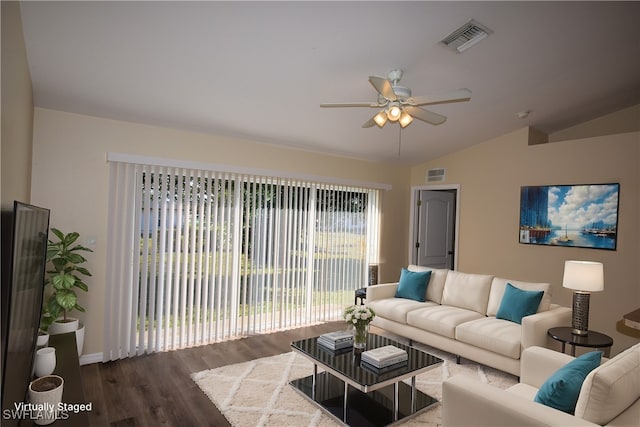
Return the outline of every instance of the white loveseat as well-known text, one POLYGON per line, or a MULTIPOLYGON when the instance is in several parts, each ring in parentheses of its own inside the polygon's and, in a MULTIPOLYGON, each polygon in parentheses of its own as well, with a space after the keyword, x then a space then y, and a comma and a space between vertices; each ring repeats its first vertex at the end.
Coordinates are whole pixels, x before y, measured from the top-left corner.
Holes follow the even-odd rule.
POLYGON ((425 302, 402 298, 395 298, 398 283, 383 284, 367 287, 366 301, 377 313, 372 325, 404 337, 515 375, 520 375, 520 358, 522 350, 531 346, 549 347, 551 340, 546 331, 551 327, 571 325, 571 309, 551 303, 551 285, 546 283, 535 283, 504 279, 488 275, 462 273, 457 271, 430 268, 411 265, 407 270, 416 272, 432 270, 427 288, 425 302), (524 290, 544 290, 537 313, 523 318, 521 324, 496 318, 507 283, 524 290))
POLYGON ((443 381, 443 425, 447 427, 490 426, 554 426, 558 427, 579 426, 637 427, 640 423, 640 343, 601 364, 587 375, 581 387, 574 414, 566 413, 533 401, 537 391, 552 374, 574 358, 568 355, 540 347, 529 347, 523 352, 520 383, 503 390, 467 377, 458 375, 443 381))

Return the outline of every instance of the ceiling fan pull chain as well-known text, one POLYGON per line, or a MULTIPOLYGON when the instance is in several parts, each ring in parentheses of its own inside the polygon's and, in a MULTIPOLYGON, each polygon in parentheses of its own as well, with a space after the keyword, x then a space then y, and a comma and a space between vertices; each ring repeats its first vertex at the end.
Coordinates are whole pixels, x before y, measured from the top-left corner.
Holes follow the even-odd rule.
POLYGON ((401 152, 401 148, 402 130, 404 128, 400 127, 399 128, 399 136, 398 153, 398 158, 400 158, 401 152))

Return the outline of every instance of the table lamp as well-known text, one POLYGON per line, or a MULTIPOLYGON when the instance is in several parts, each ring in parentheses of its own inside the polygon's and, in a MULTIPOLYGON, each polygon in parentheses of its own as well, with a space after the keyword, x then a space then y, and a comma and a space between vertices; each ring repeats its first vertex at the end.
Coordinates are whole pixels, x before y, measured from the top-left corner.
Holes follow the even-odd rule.
POLYGON ((563 287, 574 290, 572 304, 572 334, 584 336, 588 334, 589 301, 591 292, 604 291, 604 283, 603 264, 599 262, 586 261, 566 260, 564 268, 563 287))
POLYGON ((369 264, 368 269, 368 286, 378 285, 378 264, 369 264))

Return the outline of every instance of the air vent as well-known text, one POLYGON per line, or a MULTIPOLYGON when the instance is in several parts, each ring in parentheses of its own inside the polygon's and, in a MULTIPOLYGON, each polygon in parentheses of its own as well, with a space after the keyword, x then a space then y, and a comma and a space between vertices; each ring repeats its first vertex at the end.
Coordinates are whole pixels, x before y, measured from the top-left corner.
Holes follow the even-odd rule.
POLYGON ((471 47, 492 33, 488 28, 480 24, 474 20, 471 20, 458 29, 454 31, 441 42, 446 46, 460 53, 471 47))
POLYGON ((437 182, 443 182, 445 179, 445 169, 443 168, 440 168, 436 169, 431 169, 427 171, 427 181, 428 183, 437 182))

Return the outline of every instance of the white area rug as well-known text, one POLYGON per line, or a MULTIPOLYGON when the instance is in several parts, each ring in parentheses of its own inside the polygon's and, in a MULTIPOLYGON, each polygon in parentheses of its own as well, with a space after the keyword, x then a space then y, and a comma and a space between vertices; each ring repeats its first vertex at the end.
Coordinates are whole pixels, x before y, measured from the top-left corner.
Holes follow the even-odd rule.
MULTIPOLYGON (((336 426, 341 425, 293 389, 288 383, 292 379, 308 376, 313 372, 313 364, 302 356, 292 352, 195 373, 190 376, 234 427, 267 426, 336 426)), ((442 365, 416 377, 417 388, 427 394, 440 400, 442 396, 442 380, 460 374, 473 377, 482 382, 492 384, 503 389, 517 383, 516 377, 463 359, 461 365, 456 365, 453 355, 425 347, 423 349, 445 360, 442 365)), ((404 425, 430 426, 441 426, 441 404, 436 404, 415 417, 409 419, 404 425)))

